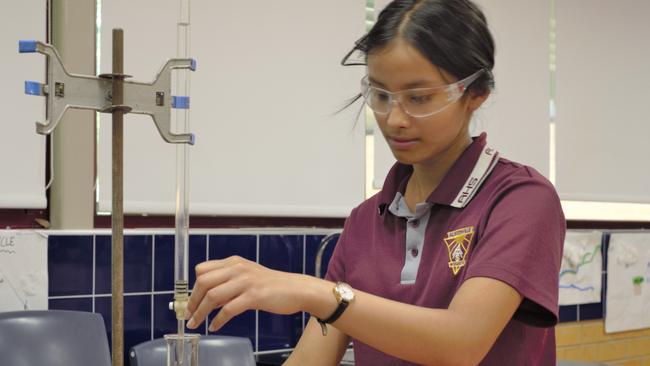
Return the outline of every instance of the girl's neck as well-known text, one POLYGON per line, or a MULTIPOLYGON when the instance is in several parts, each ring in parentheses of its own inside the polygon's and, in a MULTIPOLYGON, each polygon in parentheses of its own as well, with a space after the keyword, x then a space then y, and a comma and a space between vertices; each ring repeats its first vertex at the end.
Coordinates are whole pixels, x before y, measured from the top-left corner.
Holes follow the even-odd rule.
POLYGON ((448 171, 467 147, 471 144, 472 140, 467 135, 467 139, 454 144, 435 158, 421 163, 413 164, 413 172, 407 184, 405 195, 406 203, 411 211, 415 213, 415 208, 418 203, 425 202, 429 196, 439 185, 448 171))

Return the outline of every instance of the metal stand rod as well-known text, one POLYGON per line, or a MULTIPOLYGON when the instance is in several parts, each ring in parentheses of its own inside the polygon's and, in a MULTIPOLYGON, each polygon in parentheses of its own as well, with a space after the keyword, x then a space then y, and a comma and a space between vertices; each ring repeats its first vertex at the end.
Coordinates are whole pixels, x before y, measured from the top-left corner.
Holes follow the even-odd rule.
MULTIPOLYGON (((124 110, 118 107, 112 111, 112 366, 122 366, 124 361, 123 341, 124 337, 123 324, 123 289, 124 285, 123 278, 123 218, 123 120, 124 110)), ((112 98, 113 106, 121 106, 123 102, 123 78, 117 75, 123 74, 123 29, 113 29, 112 35, 113 39, 112 68, 113 75, 112 98)))

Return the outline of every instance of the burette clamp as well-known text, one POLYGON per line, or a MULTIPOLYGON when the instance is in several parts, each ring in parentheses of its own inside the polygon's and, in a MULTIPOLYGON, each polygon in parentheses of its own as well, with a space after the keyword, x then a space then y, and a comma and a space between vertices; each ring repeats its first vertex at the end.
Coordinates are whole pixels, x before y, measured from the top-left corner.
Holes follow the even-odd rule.
POLYGON ((189 96, 171 96, 171 82, 172 70, 183 69, 196 71, 196 60, 189 58, 179 58, 169 59, 158 72, 156 78, 151 82, 141 82, 125 80, 130 75, 118 74, 105 74, 94 76, 72 74, 67 71, 57 51, 53 46, 34 40, 20 40, 19 45, 19 53, 40 53, 47 56, 47 69, 46 82, 25 81, 25 94, 46 97, 46 122, 36 122, 36 129, 39 134, 48 135, 54 130, 68 109, 79 109, 92 110, 103 113, 110 113, 118 109, 126 113, 142 114, 151 116, 162 138, 169 143, 184 143, 193 145, 195 141, 194 133, 176 134, 171 131, 171 117, 172 109, 189 109, 189 96), (119 79, 123 84, 123 104, 115 105, 112 101, 112 82, 119 79))

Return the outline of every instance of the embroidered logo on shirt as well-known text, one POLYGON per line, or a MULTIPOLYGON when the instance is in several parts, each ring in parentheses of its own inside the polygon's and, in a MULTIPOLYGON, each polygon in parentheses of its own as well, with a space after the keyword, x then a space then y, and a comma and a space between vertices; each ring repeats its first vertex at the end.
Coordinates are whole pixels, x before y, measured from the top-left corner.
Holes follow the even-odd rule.
POLYGON ((474 227, 471 226, 448 232, 447 236, 444 240, 448 249, 449 259, 448 265, 454 276, 458 273, 461 268, 465 266, 466 262, 466 258, 474 233, 474 227))

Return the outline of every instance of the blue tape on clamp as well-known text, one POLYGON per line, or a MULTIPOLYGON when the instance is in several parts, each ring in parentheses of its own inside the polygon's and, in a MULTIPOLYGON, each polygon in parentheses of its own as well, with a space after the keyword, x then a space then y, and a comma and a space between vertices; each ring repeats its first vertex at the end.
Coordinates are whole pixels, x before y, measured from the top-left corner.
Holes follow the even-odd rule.
POLYGON ((196 140, 195 134, 191 133, 190 136, 190 140, 189 144, 192 145, 194 145, 196 140))
POLYGON ((190 97, 188 96, 172 96, 172 108, 179 109, 189 109, 190 107, 190 97))
POLYGON ((25 93, 25 94, 30 95, 36 95, 38 96, 43 95, 42 90, 42 84, 38 82, 32 81, 25 81, 24 87, 25 93))
POLYGON ((191 59, 191 63, 190 68, 192 71, 196 71, 196 69, 197 63, 195 59, 191 59))
POLYGON ((36 52, 37 48, 37 41, 33 40, 20 40, 19 43, 19 53, 27 53, 36 52))

